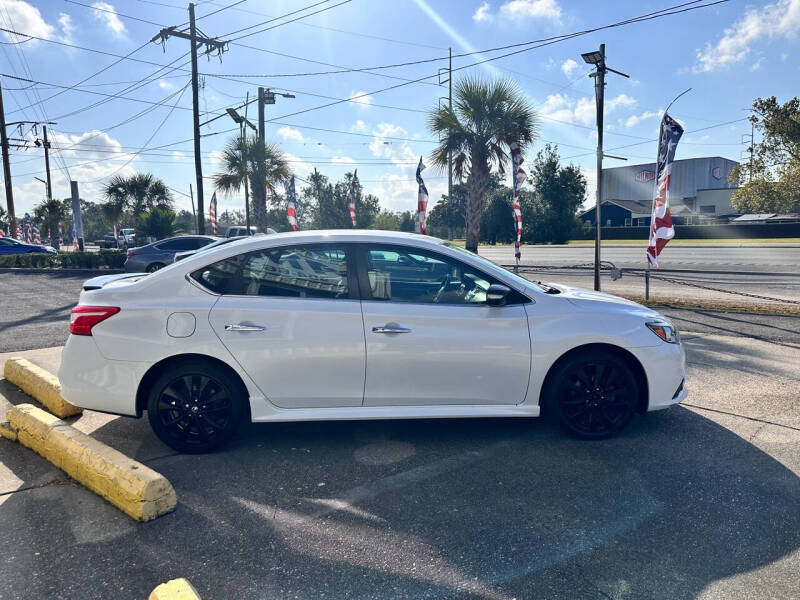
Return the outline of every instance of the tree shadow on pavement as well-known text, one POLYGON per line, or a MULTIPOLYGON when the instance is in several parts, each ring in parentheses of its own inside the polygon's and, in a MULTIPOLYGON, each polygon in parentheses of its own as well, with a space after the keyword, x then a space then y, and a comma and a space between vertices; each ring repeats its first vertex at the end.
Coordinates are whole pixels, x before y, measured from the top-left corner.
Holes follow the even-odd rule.
MULTIPOLYGON (((552 598, 695 598, 708 586, 784 560, 800 548, 800 481, 794 473, 737 434, 697 414, 679 407, 637 419, 621 437, 597 443, 569 439, 543 421, 527 419, 427 420, 262 424, 250 426, 223 452, 207 455, 175 455, 151 436, 146 420, 114 419, 93 432, 93 436, 130 453, 170 478, 180 499, 175 513, 138 525, 89 492, 69 485, 51 485, 6 495, 0 507, 0 539, 6 558, 0 569, 6 591, 16 598, 67 597, 145 597, 158 582, 186 576, 205 598, 552 598)), ((33 484, 38 472, 23 465, 41 460, 0 440, 4 461, 23 487, 33 484)), ((795 589, 796 576, 776 568, 752 595, 780 597, 795 589)))

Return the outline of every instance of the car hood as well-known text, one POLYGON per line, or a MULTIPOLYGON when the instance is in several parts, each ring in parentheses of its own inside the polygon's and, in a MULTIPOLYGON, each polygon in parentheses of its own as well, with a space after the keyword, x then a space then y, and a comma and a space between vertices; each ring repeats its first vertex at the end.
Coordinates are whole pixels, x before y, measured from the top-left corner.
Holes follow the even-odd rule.
POLYGON ((140 280, 149 274, 145 273, 118 273, 95 277, 84 282, 82 287, 84 291, 89 291, 103 288, 111 284, 118 286, 134 283, 140 280))
POLYGON ((648 318, 653 318, 661 316, 657 312, 636 302, 617 296, 601 292, 558 284, 550 284, 561 292, 550 297, 562 299, 583 310, 634 314, 648 318))

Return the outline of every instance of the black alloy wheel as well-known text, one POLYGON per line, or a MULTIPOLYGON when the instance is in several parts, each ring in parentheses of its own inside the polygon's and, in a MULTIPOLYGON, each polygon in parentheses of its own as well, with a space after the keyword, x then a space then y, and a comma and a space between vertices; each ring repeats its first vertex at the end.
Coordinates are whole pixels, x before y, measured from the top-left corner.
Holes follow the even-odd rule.
POLYGON ((628 365, 613 354, 606 352, 595 352, 577 356, 561 365, 554 380, 554 393, 551 399, 551 406, 555 411, 563 428, 574 435, 588 439, 601 439, 615 435, 629 423, 637 409, 639 390, 635 376, 628 365))
POLYGON ((222 446, 232 437, 246 414, 241 386, 226 372, 215 365, 200 363, 182 364, 168 369, 157 379, 151 389, 148 404, 148 418, 155 433, 164 443, 181 452, 200 453, 212 451, 222 446))

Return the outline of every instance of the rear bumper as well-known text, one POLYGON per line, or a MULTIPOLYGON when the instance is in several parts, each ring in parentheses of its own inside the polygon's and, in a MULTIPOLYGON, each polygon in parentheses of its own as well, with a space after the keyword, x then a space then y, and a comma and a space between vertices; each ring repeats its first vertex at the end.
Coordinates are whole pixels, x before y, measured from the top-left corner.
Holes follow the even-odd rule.
POLYGON ((149 367, 151 363, 141 362, 109 360, 102 356, 93 337, 70 335, 62 352, 62 359, 58 375, 61 385, 63 397, 71 403, 82 408, 123 415, 136 416, 136 396, 139 383, 149 367))

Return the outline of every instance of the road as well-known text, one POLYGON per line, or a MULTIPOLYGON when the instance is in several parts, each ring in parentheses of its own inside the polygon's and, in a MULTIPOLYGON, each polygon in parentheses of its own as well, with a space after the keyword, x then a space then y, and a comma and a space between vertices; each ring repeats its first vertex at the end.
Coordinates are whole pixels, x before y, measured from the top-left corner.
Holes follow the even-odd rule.
MULTIPOLYGON (((732 271, 800 273, 800 244, 752 245, 681 245, 676 244, 666 247, 660 259, 660 267, 666 269, 688 269, 732 271)), ((522 246, 522 265, 568 266, 594 263, 594 245, 580 245, 546 246, 522 246)), ((617 245, 610 242, 603 244, 602 259, 614 263, 618 268, 646 268, 644 242, 641 246, 627 245, 617 245)), ((510 264, 514 263, 513 246, 480 246, 479 254, 499 264, 510 264)))
MULTIPOLYGON (((118 418, 88 411, 72 425, 166 475, 180 498, 176 511, 147 524, 138 524, 22 446, 0 438, 0 558, 1 599, 145 598, 160 581, 188 577, 204 598, 374 599, 390 598, 511 600, 517 598, 696 600, 752 598, 781 600, 797 597, 800 568, 800 346, 724 334, 686 333, 689 399, 684 405, 637 418, 619 438, 600 442, 577 442, 540 419, 428 420, 251 425, 222 453, 196 456, 174 454, 153 436, 145 419, 118 418)), ((30 358, 51 371, 58 369, 59 348, 28 353, 30 358)), ((27 398, 0 379, 0 412, 27 398)))

